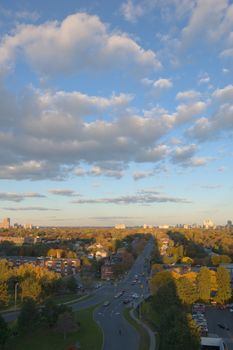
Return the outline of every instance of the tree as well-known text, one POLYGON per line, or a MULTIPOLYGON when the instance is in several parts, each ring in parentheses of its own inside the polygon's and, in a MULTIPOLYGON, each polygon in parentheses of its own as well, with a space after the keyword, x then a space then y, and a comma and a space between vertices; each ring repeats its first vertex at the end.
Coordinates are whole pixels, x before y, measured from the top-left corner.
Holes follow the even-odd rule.
POLYGON ((198 294, 196 288, 192 282, 188 279, 185 277, 180 277, 176 282, 177 289, 177 293, 179 297, 183 304, 191 305, 192 304, 198 299, 198 294))
POLYGON ((0 349, 3 349, 6 343, 9 336, 9 329, 7 324, 1 315, 0 316, 0 349))
POLYGON ((197 276, 197 286, 199 297, 202 301, 207 302, 210 300, 211 288, 211 275, 210 270, 206 267, 202 267, 199 272, 197 276))
POLYGON ((30 298, 36 301, 39 299, 41 292, 41 284, 36 280, 32 278, 28 278, 26 279, 20 283, 21 293, 21 299, 23 300, 27 298, 30 298))
POLYGON ((0 308, 8 304, 9 300, 9 297, 7 284, 6 282, 2 282, 1 280, 0 285, 0 308))
POLYGON ((34 300, 30 299, 26 299, 28 300, 25 300, 22 306, 18 319, 18 328, 21 333, 23 333, 27 332, 32 329, 37 325, 39 318, 39 314, 35 304, 34 300))
POLYGON ((64 339, 65 339, 68 333, 74 332, 77 328, 77 326, 73 317, 72 313, 67 311, 59 315, 57 322, 57 330, 62 333, 63 333, 64 339))
POLYGON ((66 286, 69 291, 75 293, 77 289, 77 282, 74 276, 69 276, 68 278, 67 276, 66 282, 66 286))
POLYGON ((192 318, 188 316, 178 307, 173 306, 162 314, 159 327, 160 341, 160 350, 178 350, 182 349, 199 350, 200 348, 200 339, 198 330, 196 324, 190 319, 192 318))
POLYGON ((230 275, 226 268, 225 268, 221 266, 217 268, 217 284, 218 288, 217 290, 216 301, 221 304, 223 304, 229 300, 231 298, 232 294, 231 290, 231 286, 230 281, 231 283, 230 275))

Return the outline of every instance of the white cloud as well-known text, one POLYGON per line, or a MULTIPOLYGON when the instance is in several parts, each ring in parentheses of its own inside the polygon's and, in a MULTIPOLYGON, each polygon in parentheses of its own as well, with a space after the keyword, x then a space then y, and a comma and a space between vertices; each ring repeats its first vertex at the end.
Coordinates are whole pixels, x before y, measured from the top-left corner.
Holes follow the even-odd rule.
POLYGON ((175 113, 174 114, 174 124, 178 125, 181 124, 188 122, 195 116, 201 113, 206 109, 207 105, 205 102, 199 101, 194 101, 196 102, 191 102, 187 104, 182 104, 178 105, 175 113))
POLYGON ((198 147, 197 146, 196 144, 192 144, 190 145, 177 147, 173 153, 172 154, 172 159, 173 163, 179 164, 180 163, 185 163, 190 162, 190 160, 196 152, 198 147))
POLYGON ((223 50, 220 54, 220 57, 225 58, 233 58, 233 48, 231 48, 223 50))
POLYGON ((159 79, 155 81, 154 82, 153 84, 154 88, 159 89, 159 90, 162 89, 167 89, 172 87, 173 85, 172 81, 170 80, 172 79, 159 78, 161 79, 159 79))
POLYGON ((121 7, 121 10, 123 15, 126 20, 132 23, 135 23, 139 17, 143 15, 144 11, 143 7, 139 4, 134 4, 133 0, 127 0, 127 2, 123 3, 121 7))
POLYGON ((204 75, 203 73, 199 79, 199 84, 208 84, 210 82, 210 78, 208 74, 206 73, 204 73, 204 75))
POLYGON ((213 93, 213 97, 214 97, 224 102, 232 102, 233 100, 233 85, 228 85, 221 89, 216 89, 213 93))
POLYGON ((178 100, 192 100, 200 97, 200 92, 193 90, 188 90, 186 91, 181 91, 177 93, 176 98, 178 100))
POLYGON ((0 44, 0 66, 12 65, 13 60, 19 51, 22 54, 35 70, 46 76, 66 74, 88 70, 104 70, 114 68, 120 69, 133 67, 142 68, 159 69, 161 65, 154 52, 150 50, 145 50, 141 47, 125 33, 111 33, 103 22, 96 16, 92 16, 85 13, 76 13, 65 18, 61 23, 57 21, 53 21, 38 25, 21 25, 16 28, 14 34, 8 35, 3 37, 0 44))
POLYGON ((233 25, 232 16, 232 7, 227 0, 198 0, 190 18, 188 25, 183 29, 182 38, 183 44, 188 45, 186 44, 192 43, 194 39, 198 38, 199 40, 205 37, 206 38, 213 41, 218 40, 224 36, 228 35, 230 29, 233 25))
MULTIPOLYGON (((192 137, 200 141, 214 140, 224 132, 228 131, 233 130, 233 117, 232 119, 233 111, 233 105, 229 104, 222 104, 218 109, 209 119, 204 117, 197 120, 194 125, 188 130, 187 134, 192 137)), ((220 96, 223 92, 219 92, 220 96)))
POLYGON ((166 21, 180 20, 187 16, 192 10, 196 1, 197 0, 137 0, 126 0, 121 7, 121 11, 125 19, 130 22, 134 23, 141 17, 145 15, 151 14, 156 14, 158 13, 161 18, 166 21))

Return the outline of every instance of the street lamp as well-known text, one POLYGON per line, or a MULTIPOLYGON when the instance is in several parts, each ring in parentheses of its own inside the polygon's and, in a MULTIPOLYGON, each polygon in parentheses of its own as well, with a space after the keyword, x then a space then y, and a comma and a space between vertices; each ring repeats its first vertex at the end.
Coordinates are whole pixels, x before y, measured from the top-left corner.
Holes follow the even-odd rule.
POLYGON ((15 285, 15 308, 16 310, 17 298, 17 290, 19 282, 16 282, 15 285))

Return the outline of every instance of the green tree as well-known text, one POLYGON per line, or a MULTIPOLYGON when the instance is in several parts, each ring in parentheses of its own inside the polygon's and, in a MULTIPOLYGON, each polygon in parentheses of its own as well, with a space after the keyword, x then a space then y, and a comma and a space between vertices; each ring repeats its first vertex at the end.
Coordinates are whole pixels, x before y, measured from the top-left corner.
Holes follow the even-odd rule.
POLYGON ((28 299, 24 301, 18 318, 18 328, 21 333, 25 333, 33 329, 38 323, 39 319, 39 315, 38 311, 36 307, 35 301, 31 299, 28 299))
POLYGON ((66 286, 69 291, 74 293, 75 291, 76 293, 77 287, 77 282, 74 276, 69 276, 68 278, 67 276, 66 282, 66 286))
POLYGON ((230 281, 231 283, 230 275, 226 268, 225 268, 221 266, 217 268, 217 290, 216 301, 221 304, 223 304, 229 300, 230 299, 232 295, 231 286, 230 281))
POLYGON ((6 343, 9 336, 9 329, 7 324, 1 315, 0 316, 0 349, 4 349, 6 343))
POLYGON ((179 307, 174 307, 174 306, 162 314, 159 327, 160 341, 160 350, 178 350, 183 349, 196 350, 200 350, 200 339, 198 330, 196 325, 192 322, 191 318, 186 315, 179 307))
POLYGON ((202 267, 199 272, 197 276, 197 286, 199 297, 202 301, 207 302, 210 300, 211 288, 211 274, 210 270, 206 267, 202 267))
POLYGON ((30 298, 36 301, 39 299, 41 292, 41 285, 38 281, 31 277, 27 278, 20 283, 21 293, 21 299, 23 300, 27 298, 30 298))
POLYGON ((57 330, 62 333, 63 333, 64 339, 66 338, 67 334, 73 332, 77 329, 77 325, 76 324, 72 313, 67 311, 59 315, 57 322, 57 330))

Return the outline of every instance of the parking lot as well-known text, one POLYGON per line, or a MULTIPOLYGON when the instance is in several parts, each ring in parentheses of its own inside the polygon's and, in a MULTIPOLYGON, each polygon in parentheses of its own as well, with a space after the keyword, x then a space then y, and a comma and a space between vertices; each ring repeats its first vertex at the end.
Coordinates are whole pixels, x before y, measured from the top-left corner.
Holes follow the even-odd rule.
POLYGON ((233 350, 233 312, 230 312, 229 309, 221 310, 214 307, 208 307, 210 308, 206 308, 206 312, 205 313, 208 325, 209 337, 211 333, 212 334, 216 334, 223 339, 229 350, 233 350))

